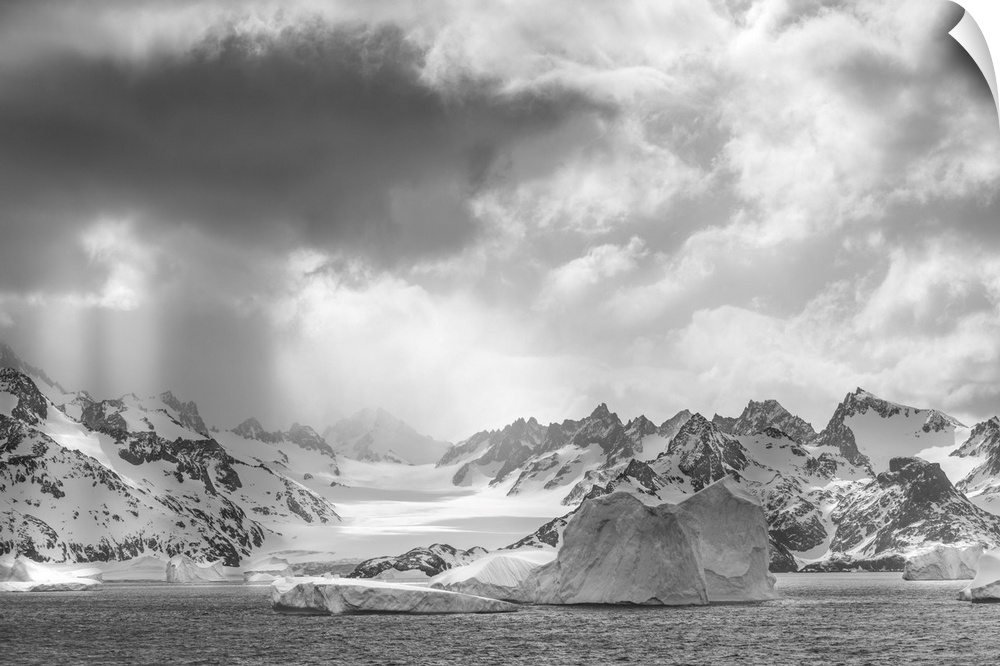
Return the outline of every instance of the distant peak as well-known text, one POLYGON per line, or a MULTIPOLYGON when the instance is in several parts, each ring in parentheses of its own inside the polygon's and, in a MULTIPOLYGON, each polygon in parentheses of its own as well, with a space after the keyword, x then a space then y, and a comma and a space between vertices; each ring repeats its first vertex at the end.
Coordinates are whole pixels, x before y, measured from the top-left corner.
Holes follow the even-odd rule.
POLYGON ((602 402, 595 408, 591 415, 593 417, 602 417, 607 416, 611 413, 606 404, 607 403, 602 402))

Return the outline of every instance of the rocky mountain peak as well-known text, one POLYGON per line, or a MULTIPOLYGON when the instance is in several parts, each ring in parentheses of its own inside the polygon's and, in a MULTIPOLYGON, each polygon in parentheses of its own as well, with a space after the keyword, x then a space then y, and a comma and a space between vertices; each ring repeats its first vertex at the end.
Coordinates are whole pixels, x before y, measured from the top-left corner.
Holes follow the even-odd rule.
POLYGON ((250 417, 231 430, 236 434, 246 439, 250 439, 267 443, 276 443, 282 441, 282 434, 279 432, 270 432, 265 430, 256 418, 250 417))
POLYGON ((940 501, 956 493, 955 487, 941 468, 939 464, 925 461, 919 458, 892 458, 889 463, 889 471, 879 474, 877 478, 880 483, 887 484, 894 483, 908 487, 911 499, 931 503, 940 501))
POLYGON ((617 415, 612 413, 609 409, 606 404, 602 402, 594 409, 590 416, 591 419, 600 419, 602 420, 614 416, 617 420, 617 415))
POLYGON ((626 431, 633 437, 641 439, 641 438, 649 435, 656 434, 659 430, 656 425, 645 416, 641 415, 627 422, 625 427, 626 431))
POLYGON ((723 432, 716 423, 708 420, 699 413, 695 413, 682 427, 668 445, 667 451, 660 455, 656 461, 673 456, 677 460, 677 468, 690 478, 693 487, 696 491, 730 474, 737 477, 749 464, 746 450, 736 438, 723 432))
POLYGON ((314 429, 307 425, 302 425, 298 423, 294 423, 286 434, 287 439, 301 448, 309 450, 315 450, 335 458, 335 452, 322 436, 319 435, 314 429))
POLYGON ((816 434, 812 426, 801 418, 790 413, 776 400, 769 399, 760 402, 751 400, 741 414, 732 425, 728 432, 735 435, 751 435, 761 433, 770 428, 776 428, 792 439, 800 443, 804 443, 814 438, 816 434))
POLYGON ((45 398, 38 389, 34 381, 27 375, 13 367, 5 367, 0 370, 0 392, 9 393, 17 397, 17 405, 12 409, 11 416, 31 425, 35 425, 47 418, 47 403, 45 398))
POLYGON ((0 368, 10 368, 18 371, 25 375, 39 379, 48 385, 58 389, 61 393, 66 393, 66 390, 59 384, 51 379, 44 371, 21 360, 9 346, 4 343, 0 342, 0 368))
POLYGON ((209 436, 209 431, 198 411, 198 407, 194 401, 183 402, 174 396, 172 392, 168 390, 160 394, 159 398, 165 405, 175 412, 178 422, 182 425, 190 429, 207 437, 209 436))

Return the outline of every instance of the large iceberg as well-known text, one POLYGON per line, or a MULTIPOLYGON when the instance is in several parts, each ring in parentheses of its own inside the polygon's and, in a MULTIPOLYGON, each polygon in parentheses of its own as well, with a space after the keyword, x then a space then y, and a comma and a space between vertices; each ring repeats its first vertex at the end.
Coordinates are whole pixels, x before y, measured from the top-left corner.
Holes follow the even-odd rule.
POLYGON ((676 505, 676 513, 696 535, 709 602, 758 601, 778 598, 774 587, 776 579, 769 571, 770 553, 766 517, 761 503, 729 476, 713 483, 676 505))
POLYGON ((52 566, 47 566, 19 556, 12 560, 0 561, 0 592, 15 592, 70 591, 91 590, 101 586, 101 582, 95 578, 84 575, 85 571, 60 571, 52 566))
POLYGON ((432 588, 441 589, 490 598, 515 601, 523 597, 517 591, 526 578, 537 568, 554 560, 557 554, 554 549, 532 549, 516 551, 500 551, 491 553, 468 565, 445 571, 431 579, 430 584, 432 588))
POLYGON ((983 553, 979 560, 976 576, 969 586, 961 591, 958 598, 962 600, 976 602, 1000 602, 1000 549, 994 549, 983 553))
POLYGON ((562 545, 555 560, 531 571, 517 591, 517 600, 545 604, 621 604, 680 605, 708 603, 703 567, 695 534, 677 514, 672 506, 649 507, 630 494, 619 492, 611 495, 593 498, 584 502, 566 525, 562 545))
POLYGON ((144 555, 125 560, 110 562, 103 566, 103 579, 109 581, 155 581, 162 582, 167 580, 166 576, 168 562, 165 558, 152 555, 144 555))
POLYGON ((946 580, 973 579, 976 575, 978 563, 984 552, 984 548, 980 546, 959 547, 955 546, 937 545, 932 548, 914 553, 906 560, 902 577, 905 580, 946 580))
POLYGON ((167 563, 166 570, 166 581, 173 583, 188 583, 221 582, 226 581, 227 577, 220 560, 214 562, 200 563, 183 554, 173 556, 167 563))
POLYGON ((365 579, 288 578, 272 584, 272 602, 274 609, 280 612, 315 614, 376 613, 440 614, 449 613, 491 613, 516 611, 518 606, 503 601, 420 586, 365 579))

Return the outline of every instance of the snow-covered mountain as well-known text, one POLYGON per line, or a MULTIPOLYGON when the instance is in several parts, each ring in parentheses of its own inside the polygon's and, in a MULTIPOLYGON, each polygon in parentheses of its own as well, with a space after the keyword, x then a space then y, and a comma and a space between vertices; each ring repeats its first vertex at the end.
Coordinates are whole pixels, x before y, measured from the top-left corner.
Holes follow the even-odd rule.
POLYGON ((934 409, 920 409, 890 402, 859 388, 853 393, 847 394, 834 413, 827 426, 811 443, 817 446, 837 448, 843 456, 856 465, 868 466, 874 473, 885 471, 892 458, 913 456, 926 448, 954 446, 955 442, 955 430, 964 426, 954 418, 934 409))
POLYGON ((339 455, 361 461, 378 462, 392 462, 413 465, 435 463, 450 449, 450 443, 436 440, 417 431, 385 410, 380 409, 364 409, 328 428, 323 435, 339 455))
POLYGON ((968 459, 975 463, 975 467, 955 485, 977 505, 991 512, 1000 514, 1000 418, 995 416, 990 419, 974 426, 967 440, 950 455, 955 457, 968 459))
POLYGON ((397 556, 383 556, 369 559, 358 564, 348 577, 353 578, 372 578, 425 577, 430 578, 446 570, 468 564, 485 555, 488 551, 480 547, 473 547, 467 550, 458 549, 446 544, 433 544, 427 548, 419 547, 397 556))
MULTIPOLYGON (((0 554, 16 550, 38 559, 87 561, 125 558, 146 553, 200 555, 235 563, 292 533, 330 545, 346 534, 361 557, 358 534, 398 534, 398 527, 438 506, 442 521, 466 521, 487 507, 497 524, 516 517, 526 529, 578 506, 585 498, 625 490, 651 505, 677 502, 725 476, 733 478, 763 503, 768 520, 774 570, 787 570, 803 564, 819 569, 896 567, 906 553, 935 544, 1000 545, 1000 419, 994 418, 968 429, 942 412, 889 402, 860 389, 846 395, 821 433, 773 400, 750 401, 739 416, 706 418, 685 409, 659 425, 642 415, 625 422, 603 403, 583 418, 542 425, 535 419, 520 419, 499 430, 482 431, 453 446, 420 435, 384 411, 368 409, 320 434, 306 425, 294 424, 287 430, 267 430, 253 417, 230 430, 208 427, 194 402, 185 402, 169 392, 143 399, 131 394, 101 401, 84 392, 71 393, 0 345, 0 554), (340 522, 339 512, 352 522, 346 532, 324 531, 340 522), (402 519, 383 515, 398 510, 402 519)), ((372 568, 446 560, 449 547, 439 546, 369 563, 372 568)), ((550 547, 558 542, 563 517, 552 520, 516 545, 550 547)), ((382 552, 399 552, 413 544, 397 540, 382 552)), ((491 548, 507 543, 492 532, 491 548)), ((315 547, 300 540, 284 548, 315 547)))
POLYGON ((861 568, 869 570, 888 569, 897 570, 903 567, 903 555, 931 544, 945 544, 962 547, 976 545, 993 548, 1000 544, 1000 518, 976 506, 952 484, 939 465, 916 458, 894 458, 890 462, 888 471, 879 473, 875 478, 856 485, 842 497, 830 515, 833 531, 830 546, 831 556, 811 567, 818 570, 835 570, 861 568))
POLYGON ((84 392, 71 395, 4 349, 1 356, 10 365, 0 370, 0 553, 21 552, 35 559, 62 561, 101 561, 130 558, 144 553, 187 554, 224 561, 234 566, 258 548, 284 524, 334 524, 340 520, 332 503, 273 467, 229 449, 210 436, 194 402, 182 402, 168 392, 145 400, 130 394, 114 400, 96 400, 84 392), (18 368, 34 371, 35 379, 18 368))
MULTIPOLYGON (((889 504, 903 517, 918 515, 927 505, 913 502, 914 493, 886 491, 890 479, 906 479, 906 474, 889 474, 890 461, 899 455, 910 456, 926 449, 955 447, 955 435, 964 428, 958 421, 936 410, 919 409, 893 403, 860 389, 846 396, 821 434, 773 400, 750 401, 739 417, 714 416, 713 420, 685 411, 658 427, 642 415, 625 424, 603 404, 585 419, 542 426, 534 420, 520 420, 499 431, 482 432, 456 445, 438 464, 456 466, 455 485, 506 488, 510 496, 526 493, 559 493, 564 505, 577 506, 584 498, 624 489, 648 503, 675 502, 723 477, 732 476, 762 501, 768 516, 775 569, 790 568, 793 556, 801 563, 858 561, 894 557, 932 543, 991 543, 994 517, 977 509, 975 521, 968 519, 968 501, 958 490, 951 489, 962 501, 947 502, 933 510, 942 523, 953 518, 957 527, 949 532, 930 520, 914 525, 899 517, 884 526, 873 524, 869 530, 882 530, 881 536, 860 544, 846 535, 870 516, 858 508, 865 499, 889 504), (886 470, 876 478, 873 470, 886 470)), ((992 461, 1000 461, 1000 448, 983 445, 971 453, 983 459, 965 485, 986 497, 1000 488, 992 461), (994 460, 985 451, 998 451, 994 460)), ((558 520, 516 543, 522 546, 558 541, 558 520)), ((920 486, 919 478, 906 487, 920 486)))
POLYGON ((807 444, 817 436, 811 425, 801 418, 790 413, 774 399, 759 402, 751 400, 739 417, 732 419, 715 415, 713 420, 723 432, 734 435, 752 435, 763 432, 766 428, 773 428, 782 432, 792 439, 800 444, 807 444))

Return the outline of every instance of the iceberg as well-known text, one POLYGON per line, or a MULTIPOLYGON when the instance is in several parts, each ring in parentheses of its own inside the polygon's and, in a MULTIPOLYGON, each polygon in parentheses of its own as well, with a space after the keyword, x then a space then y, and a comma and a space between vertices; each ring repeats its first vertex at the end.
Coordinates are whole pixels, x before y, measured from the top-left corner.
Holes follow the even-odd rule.
POLYGON ((946 580, 973 579, 976 575, 978 563, 984 552, 984 548, 980 546, 959 547, 955 546, 937 545, 930 549, 916 552, 906 560, 902 577, 905 580, 946 580))
POLYGON ((73 571, 61 572, 51 566, 47 566, 19 556, 13 559, 0 562, 0 592, 40 592, 94 590, 103 584, 95 578, 75 575, 84 571, 73 571))
POLYGON ((535 569, 554 560, 557 554, 554 549, 529 549, 518 551, 501 551, 487 555, 470 564, 445 571, 431 579, 430 586, 434 588, 495 599, 517 601, 520 597, 517 589, 535 569))
POLYGON ((243 573, 244 582, 253 583, 269 583, 282 578, 294 575, 293 569, 290 563, 285 558, 272 557, 255 562, 246 567, 243 573))
POLYGON ((672 506, 649 507, 628 493, 619 492, 586 500, 568 522, 563 535, 563 543, 554 560, 531 571, 517 590, 517 600, 543 604, 585 604, 704 605, 708 603, 705 578, 696 535, 677 514, 672 506))
POLYGON ((322 614, 373 613, 439 614, 452 613, 486 613, 509 612, 519 609, 516 605, 499 600, 419 586, 365 579, 287 578, 272 584, 272 606, 277 611, 287 613, 322 614))
POLYGON ((960 592, 958 598, 965 601, 978 602, 1000 602, 1000 549, 993 549, 983 553, 979 560, 976 575, 972 582, 960 592))
POLYGON ((769 539, 766 517, 761 503, 729 476, 713 483, 676 505, 677 514, 691 531, 695 533, 710 602, 761 601, 779 597, 774 588, 776 579, 769 571, 770 558, 769 539))
POLYGON ((214 562, 202 563, 196 562, 188 556, 180 554, 174 556, 166 563, 166 582, 180 583, 225 582, 227 578, 220 560, 214 562))
POLYGON ((150 555, 144 555, 125 560, 109 562, 102 567, 103 571, 102 575, 104 580, 109 581, 155 581, 162 582, 166 581, 167 559, 150 555))

